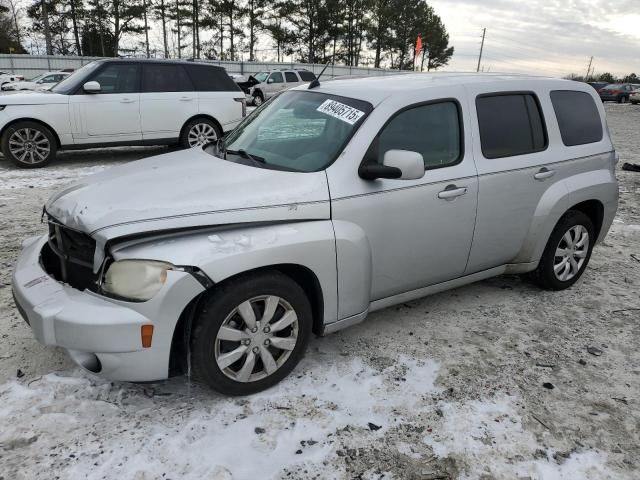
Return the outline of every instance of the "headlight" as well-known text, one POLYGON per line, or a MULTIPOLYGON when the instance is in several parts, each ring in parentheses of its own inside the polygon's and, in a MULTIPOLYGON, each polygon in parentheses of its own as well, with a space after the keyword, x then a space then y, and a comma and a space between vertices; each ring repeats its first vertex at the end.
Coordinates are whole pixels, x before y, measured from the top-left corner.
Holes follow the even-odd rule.
POLYGON ((172 264, 160 261, 144 260, 123 260, 114 262, 110 265, 104 277, 102 285, 102 290, 107 293, 122 298, 137 301, 145 301, 150 299, 157 294, 165 283, 167 278, 167 272, 175 267, 172 264))

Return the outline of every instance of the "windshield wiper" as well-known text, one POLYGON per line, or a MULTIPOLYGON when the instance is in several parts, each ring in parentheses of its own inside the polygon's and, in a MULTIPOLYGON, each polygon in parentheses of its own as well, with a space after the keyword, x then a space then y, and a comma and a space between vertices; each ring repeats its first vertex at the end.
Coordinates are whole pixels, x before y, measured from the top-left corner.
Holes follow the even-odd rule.
POLYGON ((250 154, 247 151, 243 149, 233 150, 229 150, 225 149, 225 153, 228 153, 233 155, 237 155, 255 162, 265 164, 267 163, 265 159, 262 157, 250 154))

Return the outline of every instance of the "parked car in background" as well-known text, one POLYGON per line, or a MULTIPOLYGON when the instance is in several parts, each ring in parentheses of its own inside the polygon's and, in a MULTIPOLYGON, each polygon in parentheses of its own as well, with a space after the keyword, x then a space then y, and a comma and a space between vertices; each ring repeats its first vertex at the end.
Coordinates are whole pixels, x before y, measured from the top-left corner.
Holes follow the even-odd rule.
POLYGON ((597 81, 599 82, 586 82, 591 86, 597 91, 598 91, 602 88, 603 88, 609 84, 609 82, 603 82, 597 81))
POLYGON ((638 86, 635 90, 631 92, 629 99, 632 104, 636 105, 640 103, 640 86, 638 86))
POLYGON ((24 80, 24 76, 23 75, 19 75, 7 72, 0 71, 0 89, 4 84, 12 82, 16 82, 24 80))
POLYGON ((0 144, 3 154, 18 166, 28 168, 42 167, 54 160, 57 149, 74 149, 104 147, 116 145, 140 145, 179 144, 186 148, 217 141, 225 133, 233 129, 246 113, 246 99, 239 88, 221 67, 198 62, 127 59, 104 59, 88 64, 52 88, 50 92, 17 93, 0 97, 0 144))
POLYGON ((266 100, 284 90, 308 83, 312 82, 316 77, 314 73, 304 69, 294 70, 282 69, 284 70, 264 71, 250 76, 248 80, 248 85, 244 85, 248 90, 249 99, 254 105, 259 106, 266 100))
POLYGON ((305 85, 283 93, 250 116, 220 144, 171 153, 112 168, 54 194, 44 206, 50 233, 26 240, 12 278, 15 303, 41 343, 63 347, 84 368, 116 380, 153 381, 184 372, 225 394, 244 395, 268 388, 284 378, 302 358, 312 332, 323 336, 362 321, 373 311, 504 273, 529 273, 542 288, 560 290, 573 286, 585 271, 595 245, 605 238, 617 210, 616 154, 606 124, 604 108, 592 87, 576 82, 519 76, 440 74, 334 80, 309 90, 305 85))
POLYGON ((70 75, 70 73, 62 72, 46 72, 27 81, 9 82, 1 86, 1 91, 12 91, 35 90, 50 90, 55 85, 70 75))
POLYGON ((634 88, 631 84, 611 84, 602 88, 598 91, 600 98, 603 102, 608 101, 614 101, 618 103, 626 103, 630 100, 630 95, 634 88))

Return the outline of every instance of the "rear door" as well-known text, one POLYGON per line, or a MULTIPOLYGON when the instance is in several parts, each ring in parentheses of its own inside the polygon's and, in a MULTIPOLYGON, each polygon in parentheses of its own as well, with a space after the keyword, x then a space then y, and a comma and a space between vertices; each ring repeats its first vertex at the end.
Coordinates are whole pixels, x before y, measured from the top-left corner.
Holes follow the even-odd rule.
POLYGON ((479 183, 477 216, 474 237, 466 273, 472 273, 514 262, 523 246, 533 221, 534 214, 542 196, 559 177, 552 163, 559 159, 554 150, 549 147, 547 128, 541 102, 548 104, 548 93, 543 97, 532 91, 491 91, 479 84, 468 87, 474 132, 474 149, 479 183))
POLYGON ((140 68, 138 64, 129 62, 117 63, 108 62, 86 81, 96 81, 101 85, 100 93, 86 93, 81 87, 75 94, 70 96, 69 105, 72 131, 75 143, 129 142, 141 140, 140 111, 140 68))
POLYGON ((150 63, 142 66, 142 92, 140 96, 140 108, 143 139, 177 139, 183 126, 187 121, 198 113, 198 96, 195 88, 183 65, 177 64, 150 63))
POLYGON ((302 84, 298 76, 295 72, 291 71, 286 71, 288 72, 284 72, 286 85, 286 89, 294 88, 295 87, 302 84))

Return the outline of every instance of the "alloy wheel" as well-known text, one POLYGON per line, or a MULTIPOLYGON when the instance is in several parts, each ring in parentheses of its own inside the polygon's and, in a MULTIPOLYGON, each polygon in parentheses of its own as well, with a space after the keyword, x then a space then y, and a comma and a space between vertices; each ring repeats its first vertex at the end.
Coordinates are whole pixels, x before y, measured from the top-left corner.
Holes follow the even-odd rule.
POLYGON ((212 143, 217 141, 218 137, 217 133, 214 127, 206 123, 198 123, 193 125, 189 131, 187 139, 189 148, 199 147, 207 144, 212 143))
POLYGON ((32 128, 22 128, 14 131, 9 138, 9 152, 21 163, 34 165, 46 161, 50 154, 51 150, 51 145, 49 139, 39 130, 32 128))
POLYGON ((297 314, 290 304, 278 296, 267 295, 251 298, 238 305, 225 319, 216 336, 214 352, 217 365, 224 375, 233 380, 245 383, 263 379, 271 375, 284 365, 298 343, 299 324, 297 314))
POLYGON ((581 225, 575 225, 566 232, 561 239, 556 249, 554 261, 554 272, 557 278, 561 281, 568 281, 575 277, 580 271, 585 261, 589 251, 589 234, 586 228, 581 225))

